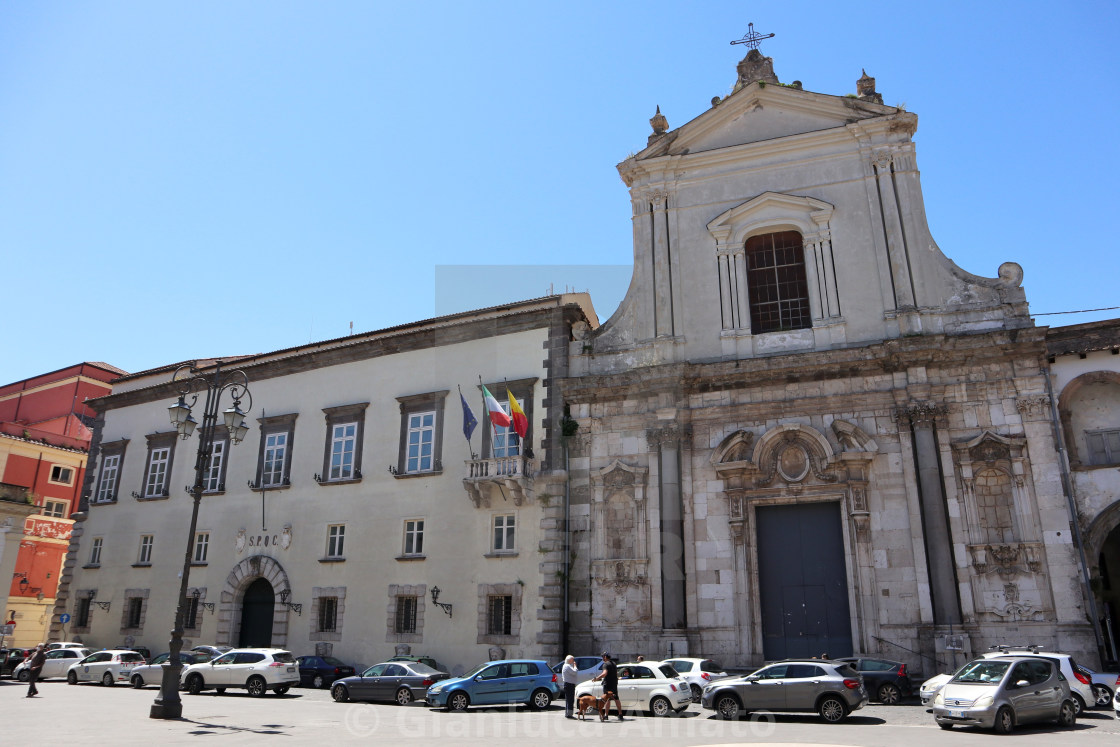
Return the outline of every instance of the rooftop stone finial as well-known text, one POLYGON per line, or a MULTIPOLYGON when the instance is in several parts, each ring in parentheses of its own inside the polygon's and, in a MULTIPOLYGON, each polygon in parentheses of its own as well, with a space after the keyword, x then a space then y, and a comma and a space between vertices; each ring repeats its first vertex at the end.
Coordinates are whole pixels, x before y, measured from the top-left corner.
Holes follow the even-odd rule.
POLYGON ((660 111, 659 104, 654 115, 649 121, 654 133, 649 138, 650 142, 666 133, 669 127, 667 119, 660 111))
POLYGON ((751 49, 743 59, 737 65, 738 79, 734 87, 734 92, 757 81, 779 84, 780 82, 773 70, 773 59, 762 55, 757 49, 751 49))
POLYGON ((862 69, 862 75, 857 81, 857 92, 859 100, 869 101, 875 103, 882 104, 883 100, 881 95, 875 91, 876 81, 874 77, 868 76, 865 69, 862 69))

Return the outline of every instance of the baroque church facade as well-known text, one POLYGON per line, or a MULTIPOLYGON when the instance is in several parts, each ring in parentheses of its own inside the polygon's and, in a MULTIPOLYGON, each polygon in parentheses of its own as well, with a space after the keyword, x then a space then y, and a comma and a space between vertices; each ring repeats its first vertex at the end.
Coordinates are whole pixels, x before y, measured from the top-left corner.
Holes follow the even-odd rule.
POLYGON ((568 622, 572 650, 714 657, 733 667, 784 657, 873 653, 912 662, 928 673, 996 643, 1035 643, 1093 660, 1097 652, 1069 499, 1063 489, 1048 381, 1046 333, 1030 319, 1019 265, 1006 261, 990 278, 967 273, 941 252, 927 226, 915 150, 916 114, 884 104, 867 73, 857 82, 858 95, 830 96, 778 81, 771 59, 752 49, 739 65, 735 89, 685 125, 671 130, 658 110, 647 147, 618 165, 633 206, 634 277, 619 310, 596 330, 575 326, 567 378, 558 383, 576 429, 569 446, 571 557, 568 622))

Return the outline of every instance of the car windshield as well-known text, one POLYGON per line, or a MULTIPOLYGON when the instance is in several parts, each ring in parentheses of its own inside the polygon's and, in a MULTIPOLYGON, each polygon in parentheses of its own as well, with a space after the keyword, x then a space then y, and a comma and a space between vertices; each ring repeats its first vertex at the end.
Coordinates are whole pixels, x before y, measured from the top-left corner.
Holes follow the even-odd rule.
POLYGON ((1011 662, 985 660, 970 663, 957 673, 951 682, 958 683, 991 683, 1000 681, 1011 666, 1011 662))
POLYGON ((324 662, 332 666, 347 666, 344 662, 334 657, 326 656, 322 657, 324 662))
POLYGON ((129 662, 144 661, 144 658, 141 654, 133 652, 128 652, 120 655, 120 661, 129 662))
POLYGON ((472 678, 480 673, 484 669, 492 665, 492 662, 488 661, 470 670, 469 674, 464 675, 463 678, 466 679, 472 678))
POLYGON ((674 661, 676 660, 668 662, 677 672, 687 672, 691 671, 694 665, 693 662, 683 661, 674 661))
POLYGON ((293 656, 290 652, 282 651, 273 653, 272 657, 274 661, 284 663, 292 664, 296 663, 293 656))
POLYGON ((437 670, 425 664, 419 663, 410 664, 410 669, 414 672, 422 675, 439 673, 437 670))

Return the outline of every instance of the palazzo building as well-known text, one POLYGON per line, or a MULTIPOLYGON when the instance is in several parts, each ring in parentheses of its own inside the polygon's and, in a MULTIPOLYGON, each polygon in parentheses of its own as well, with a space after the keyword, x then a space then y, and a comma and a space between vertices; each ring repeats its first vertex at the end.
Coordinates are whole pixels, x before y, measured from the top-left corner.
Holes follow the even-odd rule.
POLYGON ((598 326, 587 294, 565 294, 445 317, 261 355, 188 362, 203 373, 220 366, 245 372, 251 393, 250 432, 239 445, 221 425, 213 451, 206 463, 197 532, 188 537, 193 499, 183 488, 194 483, 197 439, 180 440, 167 415, 178 394, 172 365, 117 378, 112 395, 90 401, 98 416, 91 472, 71 544, 52 636, 103 646, 140 646, 164 651, 172 628, 185 552, 191 552, 185 638, 192 643, 281 647, 297 654, 332 654, 350 662, 372 664, 400 653, 425 654, 456 672, 491 657, 559 655, 562 630, 562 473, 558 476, 561 404, 550 384, 555 376, 565 376, 571 325, 598 326), (480 382, 501 400, 516 396, 530 423, 524 438, 485 419, 480 382), (480 424, 470 443, 464 437, 460 390, 480 424))
POLYGON ((930 673, 946 666, 958 649, 966 656, 1000 642, 1034 643, 1097 660, 1085 572, 1076 539, 1050 404, 1046 332, 1030 319, 1019 264, 1004 262, 988 277, 967 273, 942 253, 927 227, 914 143, 917 115, 883 103, 873 78, 863 74, 853 95, 830 95, 779 82, 770 59, 753 49, 740 63, 734 91, 676 130, 658 110, 647 146, 617 167, 633 201, 634 277, 620 309, 597 330, 577 328, 566 379, 558 383, 578 429, 570 447, 572 547, 569 622, 573 649, 663 656, 701 653, 736 667, 784 657, 878 653, 930 673))

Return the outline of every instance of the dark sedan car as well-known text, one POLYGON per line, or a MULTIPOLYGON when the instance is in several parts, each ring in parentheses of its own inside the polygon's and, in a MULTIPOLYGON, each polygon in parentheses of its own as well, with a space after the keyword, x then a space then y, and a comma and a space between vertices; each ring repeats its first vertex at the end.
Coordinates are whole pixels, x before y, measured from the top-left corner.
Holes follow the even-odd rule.
POLYGON ((902 699, 913 696, 913 689, 904 663, 895 661, 863 657, 844 657, 836 660, 846 662, 862 675, 867 691, 872 698, 888 705, 898 704, 902 699))
POLYGON ((360 675, 341 679, 335 682, 331 690, 333 699, 338 702, 345 702, 349 700, 368 701, 394 701, 401 705, 407 705, 415 700, 424 700, 428 689, 435 682, 449 678, 448 673, 436 670, 422 663, 412 662, 386 662, 369 667, 360 675))
POLYGON ((12 649, 0 649, 0 676, 6 675, 11 677, 16 666, 23 662, 26 657, 30 655, 30 649, 14 648, 12 649))
POLYGON ((356 672, 355 668, 334 657, 328 656, 299 656, 297 660, 299 670, 301 686, 308 686, 318 689, 329 687, 332 683, 341 678, 353 676, 356 672))

